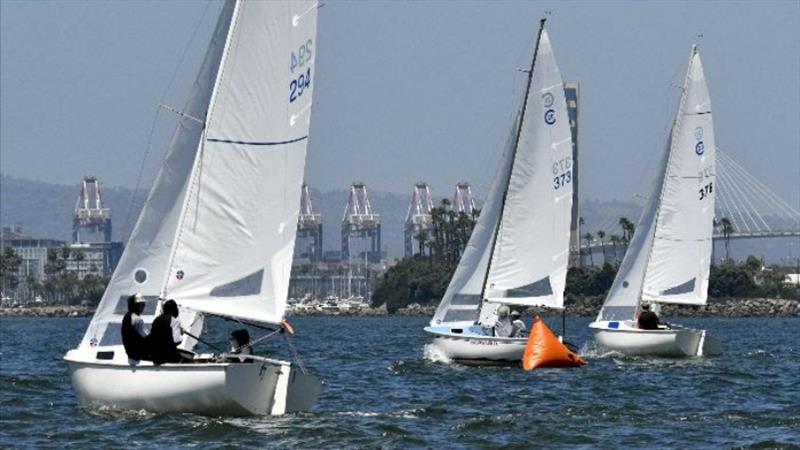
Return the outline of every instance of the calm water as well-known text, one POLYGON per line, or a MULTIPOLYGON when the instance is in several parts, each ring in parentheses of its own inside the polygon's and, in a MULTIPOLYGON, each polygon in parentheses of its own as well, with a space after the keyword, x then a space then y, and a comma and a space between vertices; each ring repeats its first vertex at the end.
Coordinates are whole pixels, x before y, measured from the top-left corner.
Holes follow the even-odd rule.
MULTIPOLYGON (((300 336, 295 339, 310 367, 326 381, 323 394, 314 412, 277 418, 212 418, 193 415, 158 415, 147 413, 88 410, 77 407, 62 355, 79 341, 88 319, 0 319, 0 447, 102 448, 115 446, 282 447, 449 447, 672 447, 797 447, 800 441, 800 319, 684 319, 680 323, 708 328, 725 343, 725 356, 709 359, 681 360, 626 358, 598 353, 588 344, 587 319, 568 319, 567 330, 572 341, 584 343, 582 352, 590 365, 575 370, 545 369, 529 373, 513 368, 469 368, 432 362, 423 359, 425 318, 294 318, 300 336)), ((229 330, 229 323, 210 324, 229 330)))

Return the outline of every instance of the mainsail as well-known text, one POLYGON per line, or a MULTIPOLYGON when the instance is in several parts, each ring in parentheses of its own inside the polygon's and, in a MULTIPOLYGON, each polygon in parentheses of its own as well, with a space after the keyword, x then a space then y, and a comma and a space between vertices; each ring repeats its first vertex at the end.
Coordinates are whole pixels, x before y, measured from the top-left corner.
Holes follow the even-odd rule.
POLYGON ((715 190, 715 146, 710 98, 698 49, 693 45, 680 103, 672 129, 659 178, 647 208, 644 212, 600 315, 603 320, 625 320, 634 317, 640 300, 664 303, 691 304, 700 305, 706 302, 711 259, 715 190))
POLYGON ((119 343, 119 325, 125 312, 125 297, 139 291, 149 300, 144 321, 152 320, 158 298, 174 298, 183 307, 202 313, 210 313, 268 323, 278 323, 283 318, 304 167, 313 87, 317 5, 315 1, 253 2, 228 0, 223 6, 202 65, 164 161, 120 261, 93 318, 81 345, 111 345, 119 343))
POLYGON ((499 303, 562 307, 568 257, 568 246, 572 199, 572 146, 563 85, 548 35, 542 23, 526 88, 526 94, 499 171, 493 182, 477 223, 448 288, 430 324, 472 322, 493 312, 499 303))

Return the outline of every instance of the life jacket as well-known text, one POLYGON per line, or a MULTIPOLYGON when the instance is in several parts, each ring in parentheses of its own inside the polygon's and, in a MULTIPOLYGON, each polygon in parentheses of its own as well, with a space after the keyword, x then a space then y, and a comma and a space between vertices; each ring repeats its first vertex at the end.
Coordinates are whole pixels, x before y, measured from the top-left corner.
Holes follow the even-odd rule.
POLYGON ((146 338, 141 336, 138 331, 134 328, 132 317, 133 313, 129 312, 124 315, 122 322, 121 331, 123 345, 127 354, 130 359, 138 360, 149 359, 149 352, 146 338))
POLYGON ((163 313, 153 321, 149 341, 153 361, 156 365, 171 362, 181 362, 181 357, 177 350, 177 345, 173 339, 171 323, 173 316, 163 313))

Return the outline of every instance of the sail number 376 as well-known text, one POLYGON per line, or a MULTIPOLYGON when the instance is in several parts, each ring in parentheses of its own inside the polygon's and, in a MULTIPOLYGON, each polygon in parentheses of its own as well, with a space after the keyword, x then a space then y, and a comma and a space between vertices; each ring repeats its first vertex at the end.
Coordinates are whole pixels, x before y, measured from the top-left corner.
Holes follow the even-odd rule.
POLYGON ((709 197, 712 192, 713 194, 713 183, 709 183, 699 189, 699 200, 703 200, 709 197))
POLYGON ((300 75, 295 79, 291 80, 289 86, 289 102, 291 103, 301 96, 306 89, 310 87, 311 81, 311 68, 309 67, 303 72, 303 67, 312 61, 313 49, 313 41, 309 39, 295 51, 292 51, 290 57, 290 71, 293 77, 296 70, 300 70, 300 75))

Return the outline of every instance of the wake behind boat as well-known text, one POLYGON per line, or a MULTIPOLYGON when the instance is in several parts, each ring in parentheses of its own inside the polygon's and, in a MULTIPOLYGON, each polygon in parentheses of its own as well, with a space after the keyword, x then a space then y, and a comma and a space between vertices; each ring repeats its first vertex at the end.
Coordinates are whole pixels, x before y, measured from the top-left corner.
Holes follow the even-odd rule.
POLYGON ((175 298, 181 308, 180 321, 190 336, 201 336, 205 315, 214 315, 277 330, 283 327, 309 127, 316 32, 317 3, 309 1, 228 1, 224 4, 189 101, 181 113, 177 131, 119 263, 80 345, 65 356, 79 400, 84 404, 165 412, 169 411, 233 415, 274 414, 310 409, 320 392, 321 383, 300 364, 256 356, 246 356, 243 361, 222 355, 193 355, 196 339, 186 337, 181 345, 189 362, 160 364, 129 359, 122 345, 121 325, 128 295, 142 292, 146 305, 141 318, 150 325, 165 298, 175 298))
POLYGON ((715 190, 715 146, 710 99, 698 48, 693 45, 680 103, 667 146, 659 178, 601 311, 590 327, 601 346, 630 355, 687 356, 712 355, 722 353, 718 340, 706 335, 706 331, 654 323, 650 326, 642 326, 637 319, 650 307, 657 312, 660 303, 702 305, 706 303, 711 259, 715 190))
POLYGON ((521 108, 509 138, 500 169, 495 177, 476 225, 438 309, 425 331, 431 335, 433 345, 438 353, 449 359, 469 363, 516 363, 521 360, 528 338, 496 336, 492 331, 501 305, 563 307, 569 248, 570 225, 572 205, 572 143, 563 84, 543 19, 539 31, 521 108))

